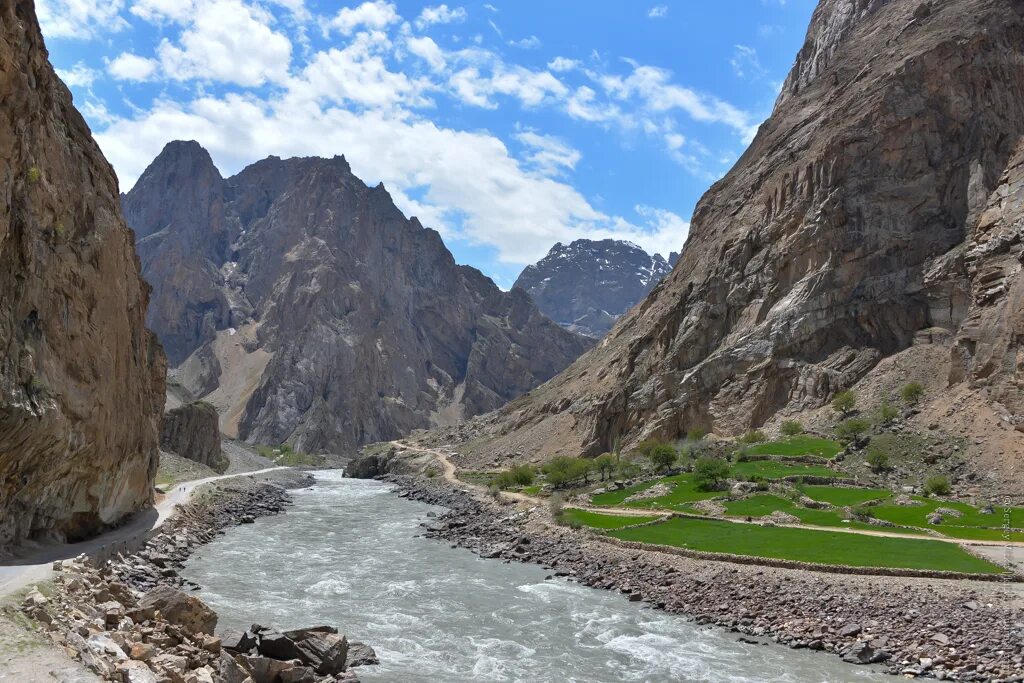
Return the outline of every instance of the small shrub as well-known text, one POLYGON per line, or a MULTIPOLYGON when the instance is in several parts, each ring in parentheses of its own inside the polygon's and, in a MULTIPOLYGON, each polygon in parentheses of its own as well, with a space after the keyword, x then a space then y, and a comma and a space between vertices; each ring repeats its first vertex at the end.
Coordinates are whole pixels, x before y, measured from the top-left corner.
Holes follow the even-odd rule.
POLYGON ((428 479, 432 479, 438 477, 438 471, 434 467, 430 467, 426 470, 425 474, 428 479))
POLYGON ((675 462, 678 454, 674 448, 666 444, 663 444, 649 451, 648 457, 656 471, 662 472, 670 469, 675 462))
POLYGON ((638 443, 634 450, 644 457, 649 457, 650 454, 654 449, 664 445, 664 442, 658 439, 646 439, 638 443))
POLYGON ((888 452, 884 449, 876 445, 870 446, 865 460, 873 472, 879 473, 888 470, 890 465, 890 458, 888 452))
POLYGON ((786 436, 791 437, 804 433, 804 429, 802 425, 799 421, 791 420, 785 420, 781 426, 781 433, 786 436))
POLYGON ((874 511, 863 505, 858 505, 850 507, 850 518, 856 521, 866 522, 874 516, 874 511))
POLYGON ((927 479, 924 486, 924 493, 929 496, 943 496, 948 495, 951 491, 951 485, 949 479, 943 475, 934 475, 927 479))
POLYGON ((845 443, 854 442, 867 432, 870 427, 868 421, 861 418, 850 418, 839 424, 836 428, 836 435, 839 440, 845 443))
POLYGON ((29 183, 34 185, 34 184, 38 183, 41 178, 41 170, 37 166, 33 166, 28 169, 26 176, 29 183))
POLYGON ((900 394, 902 400, 908 405, 914 405, 918 403, 924 395, 925 391, 924 387, 919 382, 910 382, 902 387, 900 394))
POLYGON ((898 417, 900 413, 898 409, 888 401, 884 401, 879 407, 877 413, 878 421, 880 424, 887 425, 894 421, 898 417))
POLYGON ((767 440, 766 434, 759 430, 750 430, 739 438, 739 442, 745 444, 751 444, 763 442, 767 440))
POLYGON ((831 402, 831 406, 834 411, 845 417, 853 410, 856 404, 856 396, 854 392, 850 390, 845 390, 836 394, 831 402))
POLYGON ((704 428, 700 427, 691 427, 687 432, 687 439, 691 441, 700 441, 706 436, 707 432, 704 428))
POLYGON ((64 223, 61 221, 57 221, 54 226, 53 230, 55 235, 59 238, 63 238, 66 232, 64 223))
POLYGON ((491 481, 491 485, 501 489, 507 489, 532 485, 535 480, 535 472, 533 468, 527 465, 518 465, 496 475, 491 481))
POLYGON ((708 457, 698 459, 694 466, 694 481, 698 489, 706 491, 711 491, 720 489, 727 480, 730 472, 728 463, 718 458, 708 457))
POLYGON ((640 474, 641 470, 640 466, 633 462, 628 460, 623 460, 617 464, 617 475, 624 479, 631 479, 636 477, 640 474))
POLYGON ((560 519, 564 508, 564 500, 560 494, 556 493, 549 498, 548 505, 549 510, 553 518, 560 519))

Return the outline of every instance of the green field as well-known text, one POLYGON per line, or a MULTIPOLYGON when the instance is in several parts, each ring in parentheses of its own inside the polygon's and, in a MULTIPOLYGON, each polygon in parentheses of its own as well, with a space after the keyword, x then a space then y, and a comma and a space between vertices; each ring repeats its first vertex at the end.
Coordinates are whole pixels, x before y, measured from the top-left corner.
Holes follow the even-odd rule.
POLYGON ((701 491, 696 487, 691 474, 685 473, 653 481, 646 482, 618 491, 611 491, 591 497, 593 505, 605 507, 610 506, 621 506, 642 508, 659 506, 666 507, 678 507, 682 504, 708 499, 721 495, 721 492, 711 491, 701 491), (665 483, 674 487, 670 493, 660 497, 646 500, 623 503, 625 499, 634 493, 645 490, 659 483, 665 483))
MULTIPOLYGON (((993 513, 985 514, 968 504, 913 496, 913 500, 919 505, 903 506, 889 503, 872 507, 876 517, 904 525, 935 528, 927 522, 927 515, 940 507, 958 510, 964 514, 959 518, 946 516, 941 526, 958 527, 988 527, 1001 533, 1004 522, 1002 507, 996 507, 993 513)), ((1024 508, 1011 508, 1011 528, 1021 529, 1024 524, 1024 508)))
POLYGON ((789 476, 810 476, 833 477, 841 477, 845 475, 823 466, 813 465, 793 465, 775 461, 747 461, 736 463, 732 469, 734 475, 742 475, 746 477, 757 476, 767 479, 779 479, 789 476))
POLYGON ((695 550, 836 565, 937 570, 973 573, 998 573, 1002 571, 998 566, 969 554, 956 544, 936 541, 882 537, 783 527, 767 527, 716 520, 674 518, 662 523, 638 528, 609 531, 610 535, 623 540, 672 546, 695 550))
MULTIPOLYGON (((769 494, 751 496, 744 499, 725 503, 727 514, 736 517, 748 517, 756 518, 768 515, 775 511, 781 511, 796 516, 802 523, 815 526, 836 527, 864 530, 879 530, 879 528, 870 524, 853 520, 846 520, 838 510, 822 510, 801 507, 784 498, 769 494)), ((903 533, 920 533, 914 530, 903 529, 891 529, 903 533)))
POLYGON ((809 435, 803 434, 788 438, 759 444, 743 448, 745 454, 760 455, 799 456, 813 456, 831 459, 835 457, 843 447, 839 442, 809 435))
POLYGON ((891 492, 885 489, 820 486, 807 485, 801 489, 804 494, 814 500, 840 506, 859 505, 868 501, 877 500, 891 496, 891 492))
POLYGON ((567 507, 562 514, 562 522, 569 524, 575 523, 580 525, 598 529, 620 529, 624 527, 640 524, 658 519, 657 515, 617 515, 596 513, 567 507))

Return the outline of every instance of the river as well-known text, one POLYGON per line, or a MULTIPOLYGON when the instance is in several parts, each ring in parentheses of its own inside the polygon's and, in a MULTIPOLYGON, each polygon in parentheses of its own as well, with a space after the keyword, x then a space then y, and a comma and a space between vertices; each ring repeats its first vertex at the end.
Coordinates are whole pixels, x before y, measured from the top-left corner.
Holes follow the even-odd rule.
POLYGON ((892 680, 882 674, 844 664, 830 656, 772 646, 743 644, 732 634, 652 609, 615 593, 587 588, 561 579, 548 579, 544 568, 480 558, 465 550, 420 537, 420 524, 435 507, 397 497, 385 483, 342 478, 340 471, 318 472, 316 486, 293 493, 295 504, 287 513, 233 529, 198 551, 190 561, 183 575, 203 586, 202 597, 219 612, 221 627, 245 628, 255 619, 281 629, 321 624, 335 625, 352 639, 367 642, 377 650, 382 665, 359 670, 364 683, 420 683, 518 681, 561 683, 647 681, 836 683, 892 680))

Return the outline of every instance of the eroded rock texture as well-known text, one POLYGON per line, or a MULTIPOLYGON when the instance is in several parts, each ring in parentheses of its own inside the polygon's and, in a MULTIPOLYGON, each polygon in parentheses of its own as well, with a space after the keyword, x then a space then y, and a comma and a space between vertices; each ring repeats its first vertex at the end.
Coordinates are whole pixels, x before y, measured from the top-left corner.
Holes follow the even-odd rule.
POLYGON ((219 429, 219 418, 216 408, 211 404, 200 401, 189 403, 167 411, 163 417, 160 442, 162 448, 183 457, 208 466, 214 470, 223 473, 230 464, 221 447, 221 437, 219 429))
POLYGON ((674 271, 595 348, 551 382, 482 424, 489 450, 543 454, 551 443, 593 454, 608 449, 617 436, 627 443, 649 433, 672 438, 697 425, 731 435, 761 424, 781 411, 797 412, 823 405, 836 391, 851 386, 886 357, 911 345, 918 331, 940 327, 955 335, 960 368, 949 381, 974 383, 981 401, 1002 400, 1016 412, 1011 419, 1021 423, 1019 378, 1020 158, 1016 152, 1024 127, 1024 4, 1018 0, 821 0, 805 42, 771 116, 732 171, 708 191, 697 206, 685 249, 674 271))
POLYGON ((556 244, 544 259, 524 269, 513 286, 527 291, 544 314, 568 329, 598 339, 608 332, 618 318, 639 301, 662 279, 668 274, 679 256, 673 252, 668 260, 658 254, 651 256, 637 245, 621 240, 593 240, 579 239, 567 245, 556 244))
POLYGON ((121 216, 115 174, 103 157, 65 87, 50 66, 31 0, 0 1, 0 188, 5 198, 0 204, 0 422, 0 548, 30 537, 80 538, 113 524, 150 502, 157 461, 158 422, 163 405, 165 360, 159 345, 143 325, 149 289, 141 279, 132 237, 121 216))
POLYGON ((503 292, 477 270, 456 264, 437 233, 402 215, 383 186, 369 187, 353 175, 344 158, 266 159, 223 181, 206 152, 197 143, 177 142, 169 144, 124 199, 126 216, 140 236, 139 251, 155 292, 149 323, 169 347, 177 379, 197 397, 204 397, 221 411, 222 431, 261 444, 289 443, 303 451, 353 452, 357 445, 397 437, 417 428, 450 423, 494 409, 555 375, 590 345, 589 341, 562 329, 541 314, 523 291, 503 292))

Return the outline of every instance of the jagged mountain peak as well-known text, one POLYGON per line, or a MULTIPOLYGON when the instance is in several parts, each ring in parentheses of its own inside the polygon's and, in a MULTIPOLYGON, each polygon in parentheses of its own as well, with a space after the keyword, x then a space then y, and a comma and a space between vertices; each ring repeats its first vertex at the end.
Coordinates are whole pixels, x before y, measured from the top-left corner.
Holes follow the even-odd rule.
POLYGON ((623 313, 645 296, 670 270, 675 261, 669 262, 659 254, 649 255, 639 246, 629 241, 612 239, 593 240, 583 238, 567 243, 556 243, 540 262, 527 266, 516 281, 513 289, 522 289, 530 294, 544 313, 566 328, 594 338, 602 337, 623 313))
POLYGON ((196 183, 193 178, 179 184, 141 183, 124 198, 129 222, 152 215, 159 229, 138 244, 145 274, 155 287, 150 322, 165 343, 179 382, 220 409, 222 430, 255 442, 275 445, 286 441, 303 450, 349 452, 365 442, 395 438, 415 428, 450 423, 493 409, 555 375, 590 345, 589 341, 555 326, 522 292, 505 293, 479 271, 457 264, 438 233, 403 215, 382 183, 370 187, 353 174, 344 157, 264 158, 225 180, 196 183))

